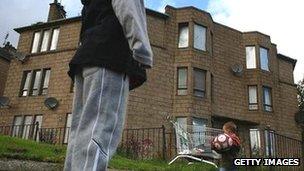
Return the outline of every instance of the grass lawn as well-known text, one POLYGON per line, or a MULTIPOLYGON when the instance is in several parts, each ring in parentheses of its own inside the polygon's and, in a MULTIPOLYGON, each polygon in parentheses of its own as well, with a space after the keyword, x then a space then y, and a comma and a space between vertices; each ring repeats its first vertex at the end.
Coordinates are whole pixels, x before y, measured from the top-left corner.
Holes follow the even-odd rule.
MULTIPOLYGON (((41 161, 63 164, 65 159, 66 146, 59 146, 34 142, 36 141, 25 140, 17 138, 5 136, 0 136, 0 158, 10 158, 26 160, 41 161)), ((176 162, 169 166, 166 161, 156 160, 133 160, 123 156, 124 155, 115 155, 111 161, 110 160, 109 168, 116 169, 126 170, 151 171, 149 170, 158 171, 211 171, 216 170, 213 166, 205 164, 200 163, 196 163, 191 165, 187 165, 187 162, 183 161, 176 162)))
MULTIPOLYGON (((41 143, 38 143, 34 141, 5 136, 0 136, 0 158, 10 158, 26 160, 41 161, 59 163, 63 165, 65 157, 66 150, 66 146, 59 146, 41 143)), ((174 171, 178 170, 183 171, 207 170, 206 171, 210 170, 215 170, 212 166, 196 163, 188 166, 186 162, 179 162, 175 163, 170 166, 165 161, 155 160, 141 161, 128 159, 122 155, 117 155, 110 161, 109 167, 113 169, 132 170, 143 170, 141 171, 148 170, 170 170, 174 171)))
POLYGON ((0 136, 0 158, 7 158, 22 159, 26 160, 43 161, 56 163, 60 163, 64 162, 65 157, 66 147, 64 146, 58 146, 41 143, 38 143, 34 141, 19 139, 19 138, 4 136, 0 136))

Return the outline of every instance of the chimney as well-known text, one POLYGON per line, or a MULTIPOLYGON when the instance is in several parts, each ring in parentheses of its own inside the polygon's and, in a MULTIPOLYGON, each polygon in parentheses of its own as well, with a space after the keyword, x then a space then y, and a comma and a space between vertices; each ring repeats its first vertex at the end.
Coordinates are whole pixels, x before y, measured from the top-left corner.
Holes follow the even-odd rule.
POLYGON ((6 42, 4 48, 3 46, 4 51, 5 49, 6 51, 11 53, 12 52, 16 52, 17 51, 15 47, 11 44, 9 43, 11 42, 6 42))
POLYGON ((59 0, 54 0, 54 2, 50 4, 50 7, 48 17, 48 22, 60 19, 62 19, 66 18, 66 11, 65 11, 63 6, 57 1, 59 0))

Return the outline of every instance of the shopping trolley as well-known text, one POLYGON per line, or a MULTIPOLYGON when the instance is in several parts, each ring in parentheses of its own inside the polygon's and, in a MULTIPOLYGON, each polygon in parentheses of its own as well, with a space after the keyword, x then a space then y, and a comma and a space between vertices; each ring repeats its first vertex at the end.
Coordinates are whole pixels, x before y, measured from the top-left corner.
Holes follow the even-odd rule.
POLYGON ((172 123, 175 130, 176 140, 177 156, 172 159, 169 163, 169 165, 176 161, 176 160, 180 158, 184 158, 201 162, 213 165, 217 168, 217 166, 213 161, 217 160, 221 158, 221 155, 217 153, 213 150, 211 148, 211 143, 215 136, 224 132, 220 129, 211 128, 204 126, 188 125, 184 124, 182 125, 177 122, 170 119, 169 121, 172 123))

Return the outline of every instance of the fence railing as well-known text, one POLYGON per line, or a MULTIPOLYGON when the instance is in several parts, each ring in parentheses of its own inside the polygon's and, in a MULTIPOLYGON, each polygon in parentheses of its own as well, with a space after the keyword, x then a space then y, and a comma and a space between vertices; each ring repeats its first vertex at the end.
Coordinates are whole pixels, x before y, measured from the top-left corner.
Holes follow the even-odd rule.
MULTIPOLYGON (((163 125, 162 127, 150 128, 128 129, 124 129, 121 141, 119 146, 119 150, 130 157, 140 159, 149 159, 154 158, 169 159, 175 156, 177 152, 175 132, 169 132, 163 125)), ((303 158, 302 149, 303 151, 303 142, 299 140, 287 137, 266 129, 258 129, 256 135, 260 136, 258 146, 252 146, 252 141, 249 145, 250 156, 246 157, 272 157, 281 158, 286 157, 303 158), (252 156, 253 152, 255 156, 252 156)), ((6 135, 14 137, 52 144, 64 145, 68 143, 70 128, 66 127, 52 128, 40 128, 38 122, 35 124, 14 125, 0 126, 0 135, 6 135)), ((197 133, 198 136, 202 134, 197 133)))
POLYGON ((49 128, 39 128, 39 123, 37 122, 36 124, 32 124, 14 125, 0 126, 0 135, 5 135, 13 137, 16 137, 24 139, 33 140, 39 142, 43 142, 51 144, 57 144, 61 145, 69 143, 68 142, 68 140, 70 129, 69 127, 49 128))

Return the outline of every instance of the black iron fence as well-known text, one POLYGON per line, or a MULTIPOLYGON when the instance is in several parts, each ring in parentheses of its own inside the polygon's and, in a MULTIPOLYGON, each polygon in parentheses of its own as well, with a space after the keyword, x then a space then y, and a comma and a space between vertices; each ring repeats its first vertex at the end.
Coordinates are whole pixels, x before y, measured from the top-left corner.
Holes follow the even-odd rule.
POLYGON ((58 144, 60 145, 67 144, 70 130, 71 129, 67 127, 51 128, 41 128, 39 127, 39 123, 34 124, 14 125, 0 126, 0 135, 5 135, 13 137, 16 137, 24 139, 33 140, 38 142, 42 142, 52 144, 58 144))
MULTIPOLYGON (((154 158, 169 159, 175 156, 177 152, 175 133, 170 131, 163 126, 162 127, 150 128, 128 129, 124 129, 121 141, 119 147, 119 151, 133 158, 142 159, 149 159, 154 158)), ((246 151, 250 151, 250 154, 244 155, 247 157, 274 157, 279 158, 290 157, 303 159, 303 143, 302 141, 278 134, 273 131, 265 129, 251 130, 248 136, 250 144, 246 146, 249 147, 246 151), (254 140, 255 134, 258 138, 254 140)), ((54 128, 40 128, 38 123, 34 124, 0 126, 0 135, 6 135, 14 137, 18 137, 23 139, 34 140, 38 142, 43 142, 51 144, 56 144, 63 145, 67 144, 70 131, 70 128, 66 127, 54 128)))

